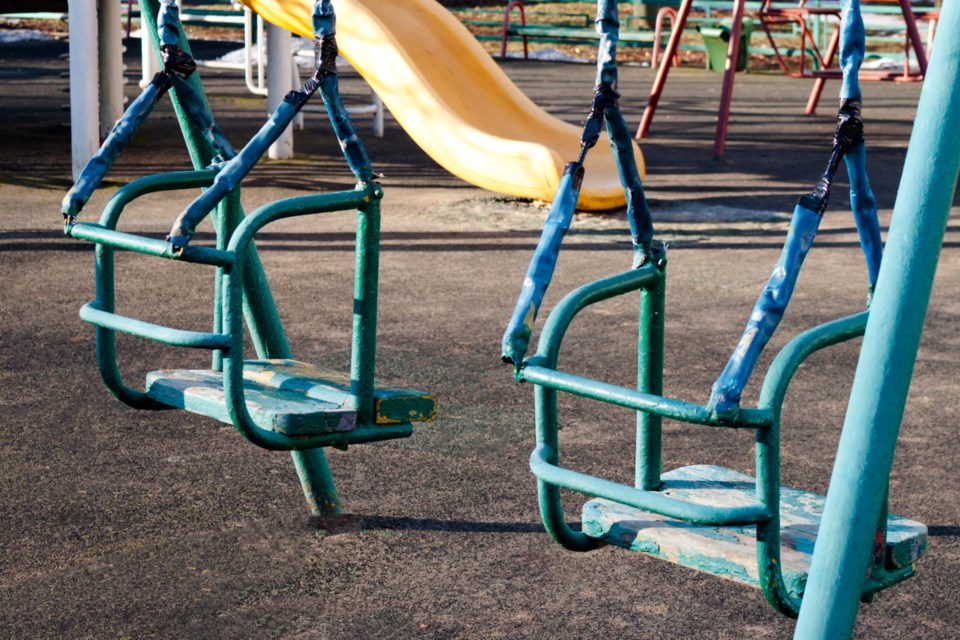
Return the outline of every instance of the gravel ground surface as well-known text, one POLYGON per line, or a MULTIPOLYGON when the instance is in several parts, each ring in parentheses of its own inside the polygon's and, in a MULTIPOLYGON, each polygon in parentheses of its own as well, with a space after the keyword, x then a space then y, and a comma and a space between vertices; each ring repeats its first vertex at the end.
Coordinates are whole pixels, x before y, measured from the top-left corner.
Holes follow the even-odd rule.
MULTIPOLYGON (((498 363, 499 341, 542 221, 544 209, 476 189, 442 171, 389 118, 384 139, 370 138, 368 121, 357 121, 385 188, 379 329, 378 377, 437 393, 439 416, 408 439, 330 452, 330 460, 346 508, 336 517, 309 518, 288 456, 251 447, 224 425, 181 412, 138 413, 115 402, 98 382, 92 332, 76 315, 92 294, 93 251, 59 233, 58 203, 69 184, 69 146, 62 42, 0 44, 0 337, 0 431, 0 630, 8 638, 781 638, 791 635, 793 622, 774 613, 756 590, 614 548, 576 555, 551 542, 538 520, 535 483, 526 463, 533 441, 531 392, 498 363)), ((671 396, 704 403, 779 252, 786 230, 785 215, 821 172, 834 128, 827 106, 822 117, 801 116, 809 84, 769 75, 738 76, 726 158, 709 158, 721 76, 681 67, 672 75, 649 140, 643 146, 659 238, 670 245, 665 385, 671 396)), ((860 608, 856 638, 960 638, 960 463, 954 442, 960 406, 955 375, 960 357, 960 219, 951 216, 891 480, 891 511, 929 525, 930 545, 915 577, 860 608)), ((352 215, 271 226, 259 245, 297 359, 341 369, 348 358, 352 260, 352 215)), ((814 492, 826 491, 857 355, 855 343, 819 354, 802 367, 784 409, 783 483, 814 492)), ((777 347, 806 327, 862 308, 866 273, 842 184, 800 278, 791 307, 758 370, 761 374, 777 347)), ((119 262, 119 311, 200 330, 209 322, 211 287, 198 270, 124 255, 119 262)), ((633 417, 626 411, 570 400, 561 404, 563 460, 573 468, 620 481, 631 478, 633 417)), ((313 115, 297 139, 298 159, 258 165, 243 196, 247 210, 277 198, 349 185, 351 180, 323 118, 313 115)), ((871 173, 887 228, 920 87, 867 84, 864 98, 871 173)), ((572 370, 627 385, 634 375, 636 302, 624 299, 600 306, 571 331, 565 358, 572 370)), ((578 284, 630 266, 624 212, 576 217, 545 306, 578 284)), ((87 209, 91 220, 117 186, 146 173, 188 168, 170 107, 163 105, 145 127, 87 209)), ((590 104, 593 70, 587 65, 510 62, 503 67, 533 99, 561 117, 576 122, 590 104)), ((708 462, 752 473, 751 436, 668 424, 664 468, 708 462)), ((214 113, 235 143, 250 136, 264 115, 264 102, 245 93, 237 72, 204 71, 214 113)), ((151 368, 197 366, 196 356, 121 338, 123 372, 133 385, 151 368)), ((147 198, 123 223, 130 231, 163 234, 186 200, 147 198)), ((653 77, 649 70, 624 68, 620 87, 628 119, 637 122, 653 77)), ((139 50, 129 42, 127 95, 134 96, 139 50)), ((207 42, 197 57, 213 58, 230 47, 207 42)), ((347 76, 346 92, 361 100, 366 89, 347 76)), ((581 499, 568 495, 569 519, 576 519, 581 499)), ((746 396, 756 398, 759 374, 746 396)))

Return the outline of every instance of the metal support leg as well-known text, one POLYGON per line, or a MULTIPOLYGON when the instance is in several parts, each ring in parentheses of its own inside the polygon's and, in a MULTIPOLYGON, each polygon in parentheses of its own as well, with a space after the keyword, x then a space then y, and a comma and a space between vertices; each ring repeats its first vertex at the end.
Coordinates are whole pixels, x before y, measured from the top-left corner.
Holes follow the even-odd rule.
POLYGON ((380 138, 384 137, 384 106, 382 101, 378 95, 371 90, 372 96, 372 103, 375 109, 373 117, 373 135, 380 138))
POLYGON ((99 108, 98 75, 90 70, 98 68, 98 49, 96 45, 98 33, 96 0, 70 0, 69 5, 69 16, 70 34, 69 41, 71 142, 72 174, 74 182, 78 179, 86 163, 99 150, 99 108))
POLYGON ((723 155, 732 100, 737 61, 739 53, 740 39, 742 28, 742 21, 745 5, 745 0, 735 0, 734 5, 729 45, 720 103, 718 111, 717 122, 713 152, 714 158, 718 158, 723 155))
POLYGON ((158 55, 155 50, 151 36, 145 22, 141 19, 140 37, 141 41, 141 58, 142 76, 139 84, 142 90, 151 82, 155 75, 162 70, 158 55))
POLYGON ((321 448, 302 451, 295 451, 291 453, 302 488, 309 507, 314 514, 323 515, 340 512, 340 500, 324 453, 321 448))
MULTIPOLYGON (((268 65, 267 70, 268 92, 267 107, 268 115, 272 115, 283 101, 285 96, 293 89, 291 71, 291 65, 295 64, 290 54, 292 40, 291 33, 285 29, 269 23, 266 28, 268 65)), ((268 157, 272 159, 288 159, 293 157, 293 129, 288 126, 275 142, 268 148, 268 157)))
MULTIPOLYGON (((665 270, 654 288, 640 290, 640 311, 638 345, 638 390, 660 396, 663 391, 662 379, 664 350, 664 326, 665 270)), ((637 412, 637 430, 635 487, 645 490, 657 490, 661 485, 662 417, 643 412, 637 412)))
POLYGON ((650 127, 671 66, 671 62, 677 55, 680 39, 694 0, 683 0, 671 32, 666 51, 661 59, 661 63, 639 127, 635 137, 638 140, 646 137, 650 127))
MULTIPOLYGON (((825 86, 826 79, 822 77, 816 78, 805 108, 804 115, 815 115, 817 106, 823 90, 825 86)), ((824 60, 826 68, 831 66, 839 48, 840 30, 839 24, 836 30, 832 34, 824 60)))
POLYGON ((931 59, 921 96, 890 228, 886 250, 856 372, 796 630, 795 639, 846 638, 852 634, 875 531, 886 488, 939 254, 960 170, 960 3, 948 2, 943 5, 936 53, 931 59))
POLYGON ((98 24, 99 78, 99 133, 101 138, 106 138, 124 112, 124 67, 122 57, 122 40, 120 3, 115 1, 99 2, 98 24))
POLYGON ((380 219, 379 201, 373 201, 363 210, 358 212, 357 227, 356 265, 354 291, 354 306, 351 355, 351 392, 358 398, 357 421, 362 424, 372 423, 374 419, 374 386, 378 289, 380 219))
MULTIPOLYGON (((899 0, 910 42, 917 59, 920 75, 925 75, 928 63, 926 54, 909 0, 899 0)), ((909 71, 909 56, 907 56, 904 63, 908 73, 909 71)))

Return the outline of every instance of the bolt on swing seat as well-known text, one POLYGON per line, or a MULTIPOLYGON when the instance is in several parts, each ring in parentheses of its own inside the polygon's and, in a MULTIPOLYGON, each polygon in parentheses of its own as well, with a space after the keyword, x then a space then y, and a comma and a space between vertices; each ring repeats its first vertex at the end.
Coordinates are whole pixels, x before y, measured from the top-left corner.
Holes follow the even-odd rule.
POLYGON ((410 436, 413 423, 434 421, 437 399, 430 394, 375 381, 375 370, 381 188, 339 96, 336 62, 335 16, 330 0, 316 0, 313 17, 318 51, 317 70, 300 91, 291 91, 260 131, 238 152, 233 150, 210 116, 180 24, 177 0, 144 0, 144 18, 164 62, 163 70, 130 107, 64 199, 62 208, 67 236, 96 243, 96 299, 80 309, 80 317, 96 326, 98 366, 105 386, 121 401, 139 410, 181 409, 229 423, 249 441, 267 449, 291 451, 307 499, 315 514, 339 511, 340 502, 321 447, 346 449, 349 445, 410 436), (357 212, 356 257, 350 373, 338 373, 293 360, 253 242, 258 230, 280 219, 352 210, 357 212), (245 216, 240 205, 240 183, 310 97, 320 92, 348 165, 359 182, 353 190, 289 198, 270 203, 245 216), (115 313, 114 254, 116 249, 215 267, 213 332, 184 331, 123 316, 115 313), (196 170, 147 176, 122 187, 108 202, 98 223, 81 223, 75 219, 112 164, 161 96, 170 90, 196 170), (122 380, 116 358, 115 335, 116 331, 174 346, 212 351, 211 369, 153 371, 147 375, 145 392, 128 387, 122 380), (144 195, 190 189, 202 192, 176 219, 166 241, 117 231, 118 220, 126 207, 144 195), (216 233, 216 247, 191 245, 197 225, 211 213, 216 233), (244 322, 257 350, 258 360, 244 360, 244 322))
MULTIPOLYGON (((534 384, 536 444, 529 463, 538 481, 540 513, 549 536, 570 550, 589 551, 607 543, 757 587, 777 612, 797 616, 824 505, 824 497, 780 486, 780 421, 783 399, 796 369, 815 352, 864 335, 868 310, 809 329, 791 340, 777 355, 765 376, 757 408, 740 407, 740 394, 756 363, 756 358, 782 317, 807 250, 812 242, 840 159, 847 160, 852 186, 864 189, 853 205, 870 271, 868 291, 872 293, 881 254, 874 201, 864 171, 864 154, 858 90, 842 102, 829 165, 813 193, 800 199, 782 255, 750 318, 742 339, 704 406, 663 396, 664 328, 666 252, 652 247, 652 223, 639 177, 622 150, 616 87, 617 2, 598 0, 597 28, 601 35, 595 100, 584 127, 580 158, 572 164, 560 184, 502 342, 501 360, 513 364, 516 381, 534 384), (604 118, 626 192, 634 249, 633 270, 585 284, 564 297, 547 317, 534 355, 525 357, 536 318, 557 262, 561 243, 573 216, 584 154, 596 143, 604 118), (560 466, 558 391, 637 411, 637 432, 634 487, 560 466), (589 305, 639 292, 638 377, 636 388, 623 387, 563 371, 558 365, 562 339, 575 317, 589 305), (689 466, 661 474, 662 418, 704 427, 755 431, 756 478, 717 466, 689 466), (562 488, 587 495, 580 532, 568 526, 561 500, 562 488)), ((884 507, 876 527, 873 558, 861 589, 861 598, 868 601, 877 592, 913 575, 915 563, 927 546, 926 525, 888 515, 884 507)))

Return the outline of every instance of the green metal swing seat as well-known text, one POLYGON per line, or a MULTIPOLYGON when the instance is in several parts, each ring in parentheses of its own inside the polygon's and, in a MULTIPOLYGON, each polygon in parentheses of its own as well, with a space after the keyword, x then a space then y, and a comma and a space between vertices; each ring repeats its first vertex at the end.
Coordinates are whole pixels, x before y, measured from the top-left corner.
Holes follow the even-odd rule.
POLYGON ((337 511, 341 505, 321 447, 345 449, 350 445, 411 436, 414 423, 435 420, 437 399, 428 393, 385 384, 374 379, 375 362, 381 189, 377 183, 359 184, 354 190, 288 198, 270 203, 244 217, 237 190, 218 204, 213 216, 217 240, 216 247, 191 245, 177 252, 169 242, 116 230, 120 217, 126 207, 147 194, 209 188, 218 174, 213 169, 146 176, 121 188, 109 201, 97 223, 71 221, 66 230, 71 237, 96 243, 96 299, 81 308, 80 317, 96 327, 98 365, 104 385, 122 402, 137 409, 181 409, 228 423, 254 444, 271 450, 291 450, 309 505, 316 514, 337 511), (293 360, 253 243, 256 232, 274 221, 291 217, 352 210, 357 214, 357 241, 350 373, 338 373, 293 360), (215 267, 212 332, 185 331, 116 314, 114 253, 118 249, 160 258, 215 267), (213 357, 210 369, 154 371, 148 374, 144 392, 127 386, 120 376, 115 343, 119 332, 177 347, 212 351, 213 357), (259 359, 243 359, 245 321, 259 359))
POLYGON ((340 97, 336 61, 335 14, 330 0, 316 0, 312 14, 317 54, 316 71, 301 89, 289 92, 256 134, 237 153, 212 118, 182 27, 176 0, 146 0, 142 15, 163 63, 163 69, 128 108, 98 152, 88 162, 60 206, 67 236, 96 244, 96 299, 80 309, 80 318, 96 326, 98 367, 104 384, 116 398, 136 410, 183 409, 230 424, 246 439, 264 449, 290 451, 308 503, 316 514, 337 511, 341 505, 322 449, 411 436, 413 423, 434 420, 437 400, 430 394, 380 383, 375 378, 379 251, 382 189, 340 97), (255 235, 268 224, 287 218, 347 211, 357 212, 350 374, 341 374, 294 361, 254 243, 255 235), (239 196, 243 180, 287 128, 305 103, 319 92, 347 164, 357 181, 352 190, 288 198, 267 204, 245 217, 239 196), (210 332, 186 331, 116 314, 114 254, 117 249, 165 259, 214 267, 213 326, 210 332), (118 156, 161 97, 169 91, 195 170, 146 176, 122 187, 109 201, 97 223, 78 222, 77 217, 118 156), (148 375, 144 392, 124 384, 115 354, 117 331, 175 347, 211 351, 210 369, 154 371, 148 375), (166 241, 116 230, 124 208, 145 195, 191 189, 198 195, 174 222, 166 241), (190 244, 198 225, 209 216, 214 223, 216 247, 190 244), (258 360, 244 360, 245 327, 249 332, 258 360))
POLYGON ((221 203, 215 216, 218 247, 190 246, 177 254, 167 242, 115 230, 123 211, 143 195, 209 186, 216 173, 208 170, 162 174, 141 178, 120 189, 108 203, 98 223, 73 222, 68 229, 72 237, 96 243, 96 300, 81 308, 81 318, 97 326, 97 356, 104 382, 113 394, 134 408, 179 408, 234 425, 245 437, 266 448, 298 450, 327 445, 343 447, 349 444, 406 436, 412 432, 411 423, 433 421, 436 414, 436 398, 428 393, 386 384, 374 379, 378 250, 380 185, 362 185, 351 191, 290 198, 271 203, 244 217, 239 207, 238 191, 221 203), (350 374, 323 369, 285 357, 262 357, 271 352, 289 352, 278 318, 265 327, 249 326, 262 359, 243 360, 243 303, 257 293, 248 289, 247 274, 256 276, 260 266, 252 243, 256 233, 269 223, 283 218, 340 211, 356 207, 358 220, 353 342, 350 374), (115 314, 113 253, 117 249, 216 267, 213 333, 184 331, 115 314), (154 371, 148 374, 144 393, 123 384, 116 361, 115 335, 117 331, 174 346, 214 351, 211 369, 154 371))
MULTIPOLYGON (((666 258, 627 272, 585 284, 562 299, 548 316, 536 352, 515 369, 516 379, 534 384, 537 442, 529 463, 538 480, 540 510, 546 530, 556 541, 571 550, 589 551, 607 543, 760 588, 771 605, 785 615, 796 617, 805 586, 825 500, 822 496, 780 486, 780 410, 791 378, 807 357, 820 350, 864 335, 868 311, 820 325, 798 335, 781 350, 766 373, 757 408, 742 408, 734 418, 722 417, 702 406, 663 396, 662 379, 666 258), (633 487, 560 466, 558 391, 635 410, 637 414, 636 477, 633 487), (558 364, 563 337, 576 316, 588 306, 633 292, 640 292, 638 378, 636 388, 623 387, 562 371, 558 364), (661 474, 662 418, 710 428, 750 429, 755 432, 756 478, 728 469, 708 465, 687 466, 661 474), (583 508, 581 531, 574 530, 567 523, 561 499, 562 488, 590 496, 583 508)), ((885 507, 875 530, 873 558, 860 596, 867 602, 877 592, 914 575, 914 564, 927 548, 927 528, 923 524, 887 514, 885 507)))

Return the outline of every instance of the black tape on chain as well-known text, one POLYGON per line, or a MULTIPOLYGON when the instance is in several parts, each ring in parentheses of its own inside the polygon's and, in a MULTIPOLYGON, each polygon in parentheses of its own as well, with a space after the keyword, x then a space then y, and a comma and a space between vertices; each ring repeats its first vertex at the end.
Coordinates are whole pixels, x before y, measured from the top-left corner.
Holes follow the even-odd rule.
POLYGON ((591 109, 584 123, 584 127, 581 139, 581 152, 577 162, 582 163, 588 150, 597 143, 604 125, 605 112, 609 109, 619 107, 619 99, 620 95, 610 83, 601 83, 596 86, 591 109))
POLYGON ((319 89, 321 78, 338 74, 336 62, 339 52, 335 35, 315 37, 314 43, 316 71, 300 90, 291 91, 285 96, 284 101, 294 106, 299 110, 313 95, 319 89))
POLYGON ((164 64, 164 70, 181 78, 186 79, 196 71, 197 65, 192 56, 184 51, 178 45, 164 45, 160 47, 160 56, 164 64))
POLYGON ((329 75, 334 75, 338 74, 336 62, 339 52, 335 34, 315 38, 314 48, 315 52, 316 71, 313 77, 318 81, 322 78, 329 75))
POLYGON ((831 153, 826 170, 811 194, 805 195, 800 199, 799 204, 822 215, 826 210, 834 177, 844 155, 855 145, 864 141, 864 129, 861 114, 861 102, 853 99, 844 99, 841 103, 837 118, 837 125, 834 135, 831 153))
POLYGON ((154 85, 159 91, 162 94, 169 90, 172 86, 172 82, 166 72, 161 71, 155 74, 153 78, 151 79, 150 84, 154 85))
POLYGON ((318 80, 314 77, 310 77, 300 90, 295 90, 291 91, 284 97, 284 101, 292 105, 299 111, 314 94, 320 86, 318 80))
POLYGON ((843 155, 854 145, 864 141, 864 128, 861 113, 861 101, 845 98, 841 103, 837 118, 837 126, 832 144, 840 148, 843 155))

